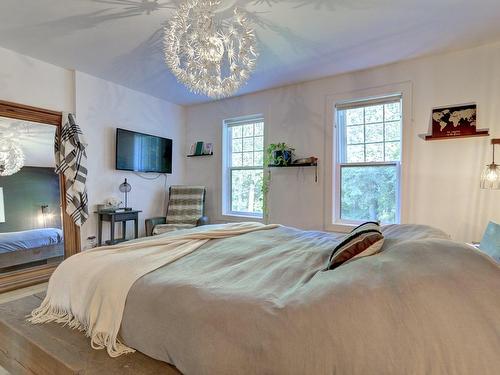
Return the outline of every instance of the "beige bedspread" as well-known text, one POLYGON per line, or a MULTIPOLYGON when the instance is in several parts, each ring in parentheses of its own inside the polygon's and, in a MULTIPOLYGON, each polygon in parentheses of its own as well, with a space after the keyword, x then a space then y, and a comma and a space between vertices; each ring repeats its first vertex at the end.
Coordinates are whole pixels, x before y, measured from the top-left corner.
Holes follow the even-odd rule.
POLYGON ((469 246, 448 240, 441 231, 421 226, 391 226, 385 228, 386 242, 382 253, 355 261, 331 271, 324 272, 329 254, 339 239, 337 235, 320 232, 307 232, 285 227, 209 242, 197 251, 138 280, 128 294, 120 333, 126 343, 148 355, 175 365, 185 374, 477 374, 500 374, 500 267, 469 246))

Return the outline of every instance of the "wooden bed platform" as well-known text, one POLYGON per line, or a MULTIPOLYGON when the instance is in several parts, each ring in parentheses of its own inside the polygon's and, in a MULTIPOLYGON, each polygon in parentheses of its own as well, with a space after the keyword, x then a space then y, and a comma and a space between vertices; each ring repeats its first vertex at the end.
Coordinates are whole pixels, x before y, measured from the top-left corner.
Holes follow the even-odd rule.
POLYGON ((111 359, 104 350, 91 350, 89 340, 80 332, 55 324, 32 325, 26 322, 26 316, 41 303, 45 294, 36 294, 31 296, 0 305, 0 364, 13 375, 24 374, 56 375, 63 374, 131 374, 155 374, 180 375, 177 369, 163 362, 155 360, 138 352, 111 359))

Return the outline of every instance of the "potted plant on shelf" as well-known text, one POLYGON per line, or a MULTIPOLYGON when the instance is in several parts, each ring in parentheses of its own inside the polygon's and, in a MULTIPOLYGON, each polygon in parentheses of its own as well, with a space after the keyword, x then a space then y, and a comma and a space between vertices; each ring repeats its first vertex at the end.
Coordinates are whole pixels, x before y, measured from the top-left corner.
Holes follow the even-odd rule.
POLYGON ((273 143, 269 144, 266 150, 265 160, 265 164, 267 165, 282 166, 286 166, 292 163, 292 159, 295 149, 283 142, 279 143, 273 143))

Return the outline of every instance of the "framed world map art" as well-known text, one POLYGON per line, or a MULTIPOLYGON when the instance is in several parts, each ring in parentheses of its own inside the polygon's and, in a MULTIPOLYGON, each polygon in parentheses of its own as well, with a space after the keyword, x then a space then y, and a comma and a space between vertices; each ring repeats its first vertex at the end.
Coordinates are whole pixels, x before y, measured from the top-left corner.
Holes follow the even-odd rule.
POLYGON ((444 107, 434 108, 432 110, 431 121, 431 135, 425 135, 426 140, 462 137, 485 136, 489 135, 487 129, 478 130, 476 126, 477 122, 477 106, 474 102, 473 104, 468 104, 444 107))

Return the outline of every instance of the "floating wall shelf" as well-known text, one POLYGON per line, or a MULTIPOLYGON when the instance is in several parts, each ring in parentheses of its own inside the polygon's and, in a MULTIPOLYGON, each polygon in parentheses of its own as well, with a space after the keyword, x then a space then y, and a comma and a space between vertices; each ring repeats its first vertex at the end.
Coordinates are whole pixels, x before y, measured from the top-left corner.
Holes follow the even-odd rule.
POLYGON ((461 138, 465 138, 480 137, 489 136, 489 131, 490 130, 487 129, 483 130, 478 130, 475 134, 471 134, 452 136, 445 136, 437 137, 427 134, 420 134, 419 137, 427 141, 440 140, 445 140, 461 138))
POLYGON ((282 165, 278 165, 272 164, 268 165, 268 168, 281 168, 300 167, 314 167, 315 169, 315 182, 319 181, 318 180, 318 175, 317 168, 318 164, 316 163, 290 163, 292 164, 282 165))
POLYGON ((187 157, 200 157, 207 156, 211 156, 214 154, 212 153, 208 154, 194 155, 187 155, 187 157))
POLYGON ((293 163, 291 164, 284 165, 280 165, 272 164, 268 165, 269 168, 278 168, 295 167, 316 167, 317 165, 317 163, 300 163, 293 164, 293 163))

